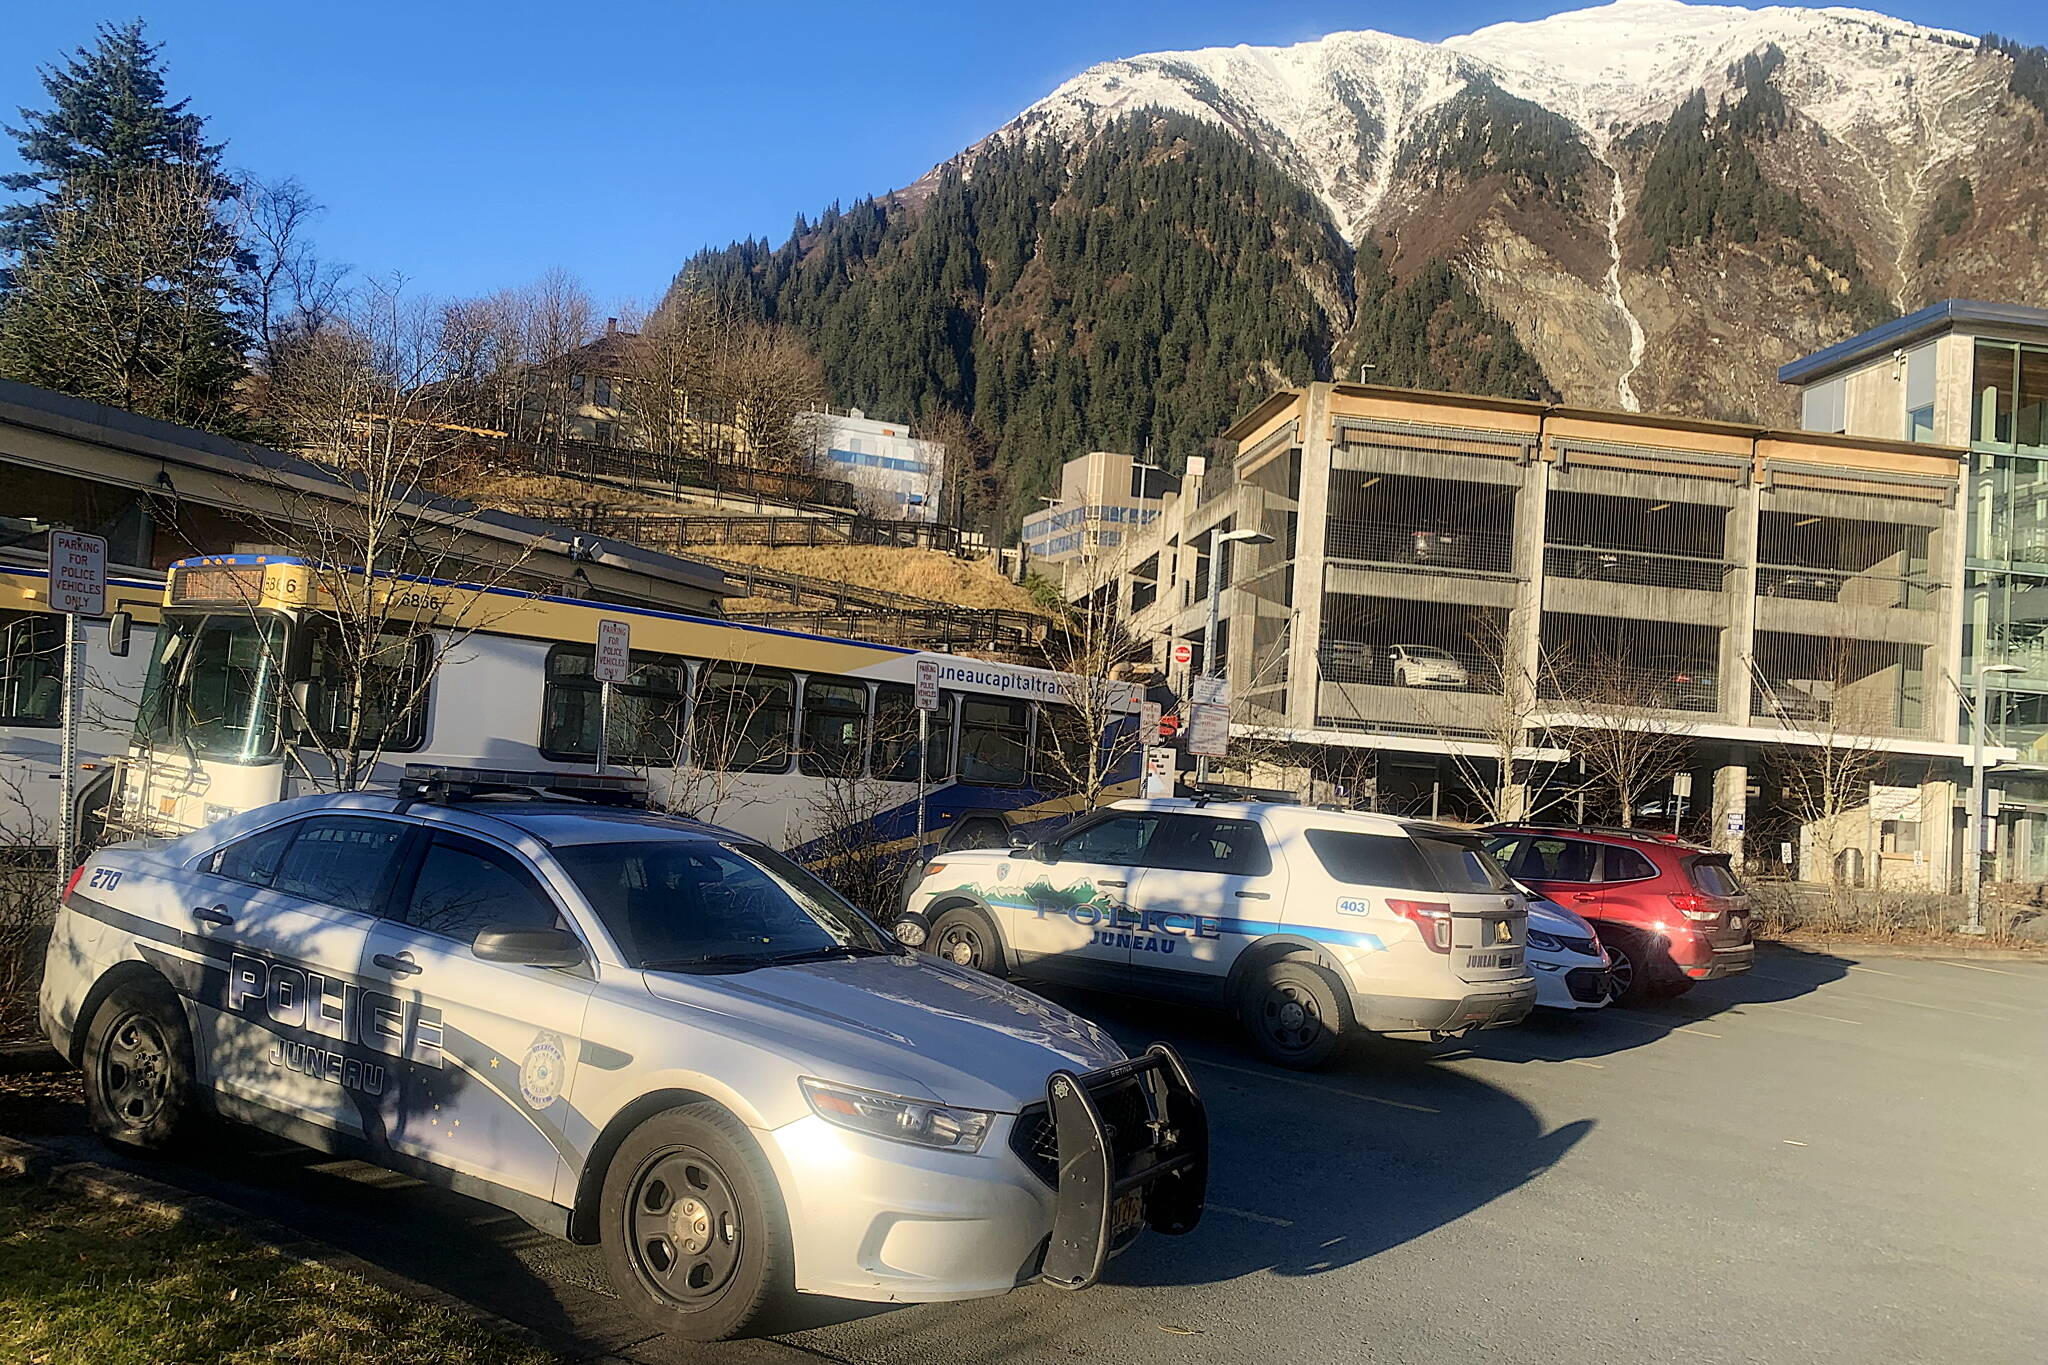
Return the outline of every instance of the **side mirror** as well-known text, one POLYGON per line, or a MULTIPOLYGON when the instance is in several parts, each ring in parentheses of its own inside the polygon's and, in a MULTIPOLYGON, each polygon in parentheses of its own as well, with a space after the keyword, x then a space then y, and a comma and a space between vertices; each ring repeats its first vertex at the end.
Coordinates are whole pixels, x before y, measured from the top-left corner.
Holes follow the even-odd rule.
POLYGON ((1034 841, 1026 833, 1013 831, 1009 836, 1009 847, 1014 850, 1028 850, 1033 847, 1034 841))
POLYGON ((303 679, 289 684, 289 703, 281 709, 280 721, 286 737, 295 741, 302 738, 310 728, 311 682, 303 679))
POLYGON ((130 650, 130 636, 132 625, 132 614, 126 611, 117 611, 109 617, 107 627, 107 653, 113 657, 126 657, 130 650))
POLYGON ((585 962, 587 954, 579 938, 566 930, 525 928, 510 926, 488 926, 478 931, 473 941, 472 952, 480 960, 535 967, 554 968, 575 967, 585 962))

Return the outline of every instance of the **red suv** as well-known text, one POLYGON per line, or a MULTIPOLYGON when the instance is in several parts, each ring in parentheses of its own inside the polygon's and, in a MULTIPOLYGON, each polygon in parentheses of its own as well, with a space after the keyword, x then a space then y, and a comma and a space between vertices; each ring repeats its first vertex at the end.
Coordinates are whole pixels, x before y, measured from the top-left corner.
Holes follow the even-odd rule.
POLYGON ((1733 869, 1729 855, 1664 834, 1620 829, 1513 824, 1489 827, 1486 844, 1517 882, 1594 922, 1610 954, 1614 997, 1621 1004, 1637 1004, 1655 996, 1681 994, 1699 981, 1740 974, 1752 967, 1754 954, 1748 898, 1733 869))

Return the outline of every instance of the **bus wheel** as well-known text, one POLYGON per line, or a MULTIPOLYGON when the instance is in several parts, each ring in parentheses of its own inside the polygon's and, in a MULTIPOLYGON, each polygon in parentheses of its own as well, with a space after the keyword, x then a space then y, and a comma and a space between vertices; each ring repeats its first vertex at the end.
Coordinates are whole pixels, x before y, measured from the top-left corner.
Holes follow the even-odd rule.
POLYGON ((1008 843, 1008 830, 1001 822, 983 818, 965 822, 956 831, 947 847, 952 850, 960 850, 1007 847, 1008 843))
POLYGON ((1000 977, 1007 975, 995 929, 986 916, 973 907, 960 906, 943 912, 933 924, 926 945, 926 951, 946 961, 1000 977))

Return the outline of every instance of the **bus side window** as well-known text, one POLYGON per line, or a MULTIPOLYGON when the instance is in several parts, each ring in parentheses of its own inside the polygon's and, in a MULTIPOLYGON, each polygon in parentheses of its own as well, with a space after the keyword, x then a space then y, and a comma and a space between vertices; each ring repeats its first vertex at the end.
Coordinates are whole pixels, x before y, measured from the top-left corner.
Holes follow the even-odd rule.
POLYGON ((1091 741, 1086 717, 1077 707, 1061 703, 1040 703, 1032 770, 1036 786, 1042 790, 1057 792, 1082 791, 1088 789, 1092 763, 1095 773, 1099 774, 1101 768, 1100 745, 1091 741))
POLYGON ((693 718, 691 745, 693 763, 707 769, 743 772, 788 772, 795 743, 795 678, 786 671, 720 662, 703 671, 693 718))
MULTIPOLYGON (((871 774, 878 779, 908 783, 917 781, 917 750, 919 739, 919 724, 913 689, 905 684, 884 683, 877 686, 871 774)), ((940 710, 932 715, 930 723, 931 755, 927 765, 927 780, 944 781, 950 774, 950 722, 953 694, 942 694, 940 710)))
POLYGON ((19 726, 53 726, 59 724, 62 704, 63 618, 52 614, 0 612, 0 723, 19 726))
POLYGON ((1026 779, 1026 761, 1029 714, 1027 701, 961 695, 958 699, 960 718, 959 766, 961 782, 979 785, 1006 786, 1022 785, 1026 779))
POLYGON ((862 772, 868 733, 867 684, 850 679, 813 675, 804 681, 802 711, 803 747, 800 756, 800 769, 807 775, 843 778, 858 777, 862 772))
MULTIPOLYGON (((623 762, 645 762, 660 765, 674 765, 680 742, 688 663, 678 656, 633 652, 628 681, 614 686, 608 756, 623 762)), ((600 685, 592 675, 593 651, 591 646, 561 645, 552 648, 546 658, 540 750, 546 756, 559 760, 594 759, 601 720, 600 685)))
POLYGON ((430 675, 431 638, 419 633, 409 640, 402 631, 387 632, 368 656, 356 662, 348 659, 341 632, 329 620, 314 623, 308 659, 309 675, 304 718, 313 734, 327 745, 347 746, 349 742, 349 682, 358 662, 365 685, 365 709, 358 726, 357 746, 395 752, 417 750, 425 741, 427 703, 420 682, 430 675))

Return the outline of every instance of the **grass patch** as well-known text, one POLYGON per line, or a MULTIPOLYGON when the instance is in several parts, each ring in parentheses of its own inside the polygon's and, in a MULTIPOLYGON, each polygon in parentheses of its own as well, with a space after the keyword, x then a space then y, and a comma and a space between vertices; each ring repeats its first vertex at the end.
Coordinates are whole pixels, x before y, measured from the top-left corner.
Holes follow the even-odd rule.
POLYGON ((554 1358, 445 1311, 344 1274, 304 1265, 227 1232, 130 1206, 108 1204, 48 1183, 17 1178, 0 1180, 0 1360, 28 1365, 251 1365, 255 1362, 348 1362, 358 1365, 540 1365, 554 1358))
MULTIPOLYGON (((1028 590, 1010 581, 988 560, 965 560, 939 551, 880 546, 774 547, 717 544, 700 547, 706 555, 869 588, 876 588, 960 607, 1009 609, 1043 616, 1045 608, 1028 590)), ((727 602, 732 613, 790 610, 787 603, 752 598, 727 602)))

